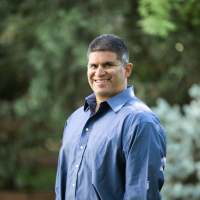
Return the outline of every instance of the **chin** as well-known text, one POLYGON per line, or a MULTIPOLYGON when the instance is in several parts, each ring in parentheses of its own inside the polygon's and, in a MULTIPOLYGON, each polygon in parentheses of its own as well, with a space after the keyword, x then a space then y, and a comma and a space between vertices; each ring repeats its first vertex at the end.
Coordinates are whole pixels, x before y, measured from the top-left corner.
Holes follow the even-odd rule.
POLYGON ((112 96, 110 94, 106 93, 96 93, 95 95, 102 99, 106 100, 107 99, 111 98, 112 96))
POLYGON ((106 91, 96 91, 95 94, 99 95, 97 96, 102 96, 103 97, 108 96, 108 93, 110 92, 106 91))

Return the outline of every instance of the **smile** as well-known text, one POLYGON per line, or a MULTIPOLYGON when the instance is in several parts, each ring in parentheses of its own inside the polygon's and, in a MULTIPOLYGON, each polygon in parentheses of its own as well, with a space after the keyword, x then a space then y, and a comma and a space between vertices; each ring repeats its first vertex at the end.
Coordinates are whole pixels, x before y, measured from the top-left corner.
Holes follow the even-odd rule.
POLYGON ((96 80, 94 81, 98 83, 103 82, 107 82, 109 80, 96 80))

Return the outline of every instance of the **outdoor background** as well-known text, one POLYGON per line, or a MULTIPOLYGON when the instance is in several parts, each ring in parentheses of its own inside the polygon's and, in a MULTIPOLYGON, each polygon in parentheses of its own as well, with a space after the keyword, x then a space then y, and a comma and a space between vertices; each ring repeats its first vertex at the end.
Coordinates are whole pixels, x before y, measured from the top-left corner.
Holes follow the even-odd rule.
POLYGON ((126 43, 130 52, 130 60, 133 64, 133 71, 128 83, 133 85, 136 95, 156 112, 162 122, 166 132, 168 146, 167 151, 167 161, 165 171, 165 177, 166 181, 162 191, 163 200, 200 200, 200 4, 199 0, 80 0, 0 0, 0 200, 7 200, 17 199, 24 200, 30 199, 37 200, 54 199, 54 187, 59 149, 61 145, 63 130, 65 122, 71 113, 84 104, 85 97, 92 93, 87 81, 87 49, 92 40, 102 34, 111 33, 120 36, 126 43))

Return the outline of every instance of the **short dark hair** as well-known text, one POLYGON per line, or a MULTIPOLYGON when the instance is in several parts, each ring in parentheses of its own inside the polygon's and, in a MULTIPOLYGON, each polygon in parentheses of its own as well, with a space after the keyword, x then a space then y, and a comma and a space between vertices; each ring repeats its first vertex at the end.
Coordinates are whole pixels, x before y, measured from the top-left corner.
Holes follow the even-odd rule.
POLYGON ((115 35, 111 34, 106 34, 102 35, 93 40, 89 46, 87 54, 87 58, 89 59, 89 55, 91 52, 104 51, 109 51, 117 54, 117 59, 121 61, 122 65, 125 66, 128 62, 129 64, 129 54, 128 49, 124 41, 119 37, 115 35))

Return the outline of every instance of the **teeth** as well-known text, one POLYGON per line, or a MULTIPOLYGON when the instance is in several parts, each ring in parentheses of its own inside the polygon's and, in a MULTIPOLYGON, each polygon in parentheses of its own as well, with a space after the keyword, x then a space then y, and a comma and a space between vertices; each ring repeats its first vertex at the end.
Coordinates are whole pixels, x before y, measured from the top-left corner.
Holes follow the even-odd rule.
POLYGON ((107 82, 109 80, 96 80, 97 83, 103 82, 107 82))

